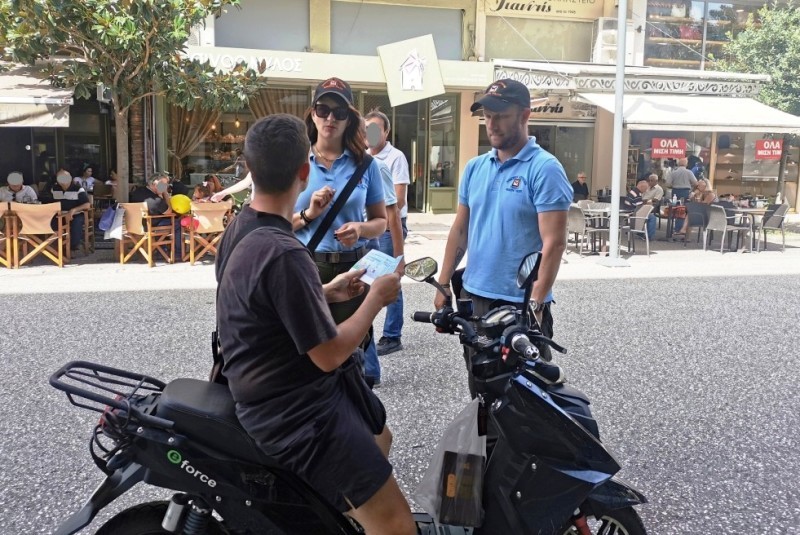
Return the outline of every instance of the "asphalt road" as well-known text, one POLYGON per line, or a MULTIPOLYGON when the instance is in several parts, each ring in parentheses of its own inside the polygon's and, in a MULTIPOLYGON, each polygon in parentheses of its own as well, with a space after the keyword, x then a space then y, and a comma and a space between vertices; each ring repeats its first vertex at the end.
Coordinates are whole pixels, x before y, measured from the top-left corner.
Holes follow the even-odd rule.
MULTIPOLYGON (((557 286, 556 340, 569 348, 569 356, 558 358, 573 385, 588 393, 604 440, 624 467, 620 475, 645 493, 651 502, 639 510, 651 534, 800 534, 800 397, 798 327, 800 323, 800 285, 795 277, 749 278, 670 279, 560 282, 557 286)), ((208 338, 213 326, 213 291, 0 295, 5 318, 0 338, 3 378, 0 394, 0 535, 51 533, 61 520, 77 509, 102 479, 87 451, 89 433, 98 416, 71 406, 62 394, 47 386, 47 376, 69 359, 87 359, 142 372, 167 380, 182 376, 205 377, 209 364, 208 338)), ((383 358, 383 385, 379 392, 386 405, 396 440, 392 460, 404 489, 411 493, 424 471, 441 430, 469 399, 456 338, 435 334, 429 325, 407 323, 404 336, 405 351, 383 358)), ((168 492, 141 488, 120 499, 92 525, 95 529, 110 515, 140 501, 170 496, 168 492)), ((430 308, 432 288, 417 284, 405 286, 407 311, 430 308)))

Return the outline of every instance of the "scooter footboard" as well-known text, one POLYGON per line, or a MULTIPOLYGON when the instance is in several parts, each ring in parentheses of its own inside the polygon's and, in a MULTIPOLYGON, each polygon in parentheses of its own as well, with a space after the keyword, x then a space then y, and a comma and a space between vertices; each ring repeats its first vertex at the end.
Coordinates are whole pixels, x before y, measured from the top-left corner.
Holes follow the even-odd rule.
POLYGON ((632 506, 643 504, 648 502, 647 498, 640 492, 627 483, 617 478, 611 478, 591 491, 585 502, 581 507, 583 513, 587 515, 598 517, 606 512, 632 506))

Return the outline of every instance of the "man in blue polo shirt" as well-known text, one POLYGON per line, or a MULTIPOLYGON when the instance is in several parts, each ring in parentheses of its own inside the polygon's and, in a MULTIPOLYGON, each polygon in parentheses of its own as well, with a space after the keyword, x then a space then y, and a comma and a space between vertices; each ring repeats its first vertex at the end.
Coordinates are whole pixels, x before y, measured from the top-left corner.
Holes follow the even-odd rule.
MULTIPOLYGON (((541 251, 542 257, 538 279, 533 288, 531 305, 545 335, 552 336, 551 289, 557 275, 566 245, 567 212, 574 193, 562 166, 555 157, 540 147, 534 138, 527 135, 530 112, 530 94, 526 86, 514 80, 505 79, 494 82, 471 108, 473 112, 482 109, 492 151, 468 161, 460 185, 457 213, 448 238, 439 282, 447 288, 455 270, 469 249, 471 255, 463 276, 464 297, 472 297, 475 313, 480 316, 498 304, 522 304, 525 295, 516 285, 516 273, 523 257, 534 251, 541 251)), ((437 308, 443 306, 444 298, 438 294, 434 302, 437 308)), ((541 352, 544 357, 549 359, 549 347, 541 352)), ((470 391, 476 395, 470 375, 470 391)))

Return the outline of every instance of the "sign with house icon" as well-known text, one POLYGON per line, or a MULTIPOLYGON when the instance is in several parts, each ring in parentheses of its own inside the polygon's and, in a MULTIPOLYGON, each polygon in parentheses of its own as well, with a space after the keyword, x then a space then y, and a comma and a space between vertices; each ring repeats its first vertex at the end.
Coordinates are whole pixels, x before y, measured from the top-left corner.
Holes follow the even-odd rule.
POLYGON ((403 91, 423 91, 423 74, 425 67, 426 59, 420 56, 417 49, 413 49, 400 66, 401 76, 401 87, 403 91))
POLYGON ((441 95, 445 92, 438 59, 432 34, 377 47, 378 53, 381 60, 391 106, 396 106, 441 95))

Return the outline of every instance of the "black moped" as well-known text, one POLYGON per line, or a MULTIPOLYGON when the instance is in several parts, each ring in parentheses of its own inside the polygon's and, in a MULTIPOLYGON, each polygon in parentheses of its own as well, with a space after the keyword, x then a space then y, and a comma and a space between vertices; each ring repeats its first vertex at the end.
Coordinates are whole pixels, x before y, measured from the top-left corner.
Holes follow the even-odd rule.
MULTIPOLYGON (((170 499, 137 505, 114 516, 95 532, 102 535, 186 534, 276 535, 359 534, 362 528, 334 508, 300 478, 261 452, 237 421, 233 401, 227 386, 183 377, 166 383, 145 375, 83 361, 67 363, 50 378, 50 385, 65 392, 71 404, 101 413, 90 439, 90 453, 95 465, 107 475, 82 508, 67 519, 54 533, 61 535, 75 534, 90 524, 98 512, 139 483, 175 491, 170 499)), ((494 310, 479 319, 471 318, 463 302, 460 311, 448 306, 434 313, 414 313, 415 320, 432 322, 440 331, 459 334, 461 343, 477 349, 472 368, 485 404, 491 441, 484 473, 483 520, 480 528, 436 525, 428 514, 414 514, 420 535, 556 534, 561 535, 640 535, 646 532, 632 506, 647 502, 642 494, 612 477, 620 467, 602 445, 585 396, 564 384, 561 369, 540 359, 534 343, 553 343, 541 336, 526 310, 507 307, 494 310), (471 326, 476 320, 480 334, 471 326)), ((437 266, 431 258, 409 263, 405 273, 415 280, 432 282, 437 266)), ((522 262, 518 282, 528 296, 539 265, 537 253, 522 262)))

